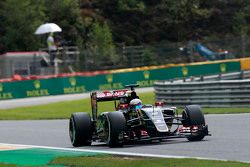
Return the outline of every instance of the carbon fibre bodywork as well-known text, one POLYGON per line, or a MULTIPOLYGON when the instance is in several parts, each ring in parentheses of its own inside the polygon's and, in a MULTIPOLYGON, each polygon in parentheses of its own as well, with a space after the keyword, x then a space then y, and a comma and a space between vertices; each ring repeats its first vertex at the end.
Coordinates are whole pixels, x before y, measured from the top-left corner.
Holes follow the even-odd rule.
POLYGON ((92 92, 91 96, 92 116, 82 116, 82 121, 91 119, 91 126, 87 127, 82 127, 78 130, 73 127, 77 127, 77 123, 74 119, 74 115, 71 116, 70 127, 71 141, 74 146, 85 145, 80 143, 87 143, 94 141, 106 142, 110 147, 118 146, 135 141, 152 140, 159 140, 163 139, 184 137, 191 141, 202 140, 205 136, 209 135, 208 131, 208 127, 205 123, 205 119, 200 107, 197 105, 186 106, 182 112, 182 116, 179 116, 177 107, 167 106, 161 102, 151 105, 149 104, 138 107, 131 106, 129 102, 130 96, 129 98, 130 93, 134 91, 134 85, 130 86, 131 90, 124 89, 124 90, 107 91, 99 92, 92 92), (114 101, 115 111, 98 113, 98 102, 102 102, 104 101, 114 101), (86 129, 91 129, 91 134, 80 133, 87 130, 86 129), (77 138, 78 135, 79 139, 79 142, 74 142, 77 138), (88 136, 91 135, 91 138, 87 137, 79 137, 81 136, 88 136), (80 141, 85 140, 85 142, 80 141))

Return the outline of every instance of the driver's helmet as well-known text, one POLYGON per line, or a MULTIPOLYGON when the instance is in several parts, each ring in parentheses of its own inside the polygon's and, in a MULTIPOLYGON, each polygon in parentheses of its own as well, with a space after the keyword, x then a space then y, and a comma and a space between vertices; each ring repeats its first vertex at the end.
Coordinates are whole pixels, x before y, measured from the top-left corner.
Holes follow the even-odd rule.
POLYGON ((142 107, 142 101, 139 99, 135 99, 131 100, 129 104, 131 109, 141 109, 142 107))

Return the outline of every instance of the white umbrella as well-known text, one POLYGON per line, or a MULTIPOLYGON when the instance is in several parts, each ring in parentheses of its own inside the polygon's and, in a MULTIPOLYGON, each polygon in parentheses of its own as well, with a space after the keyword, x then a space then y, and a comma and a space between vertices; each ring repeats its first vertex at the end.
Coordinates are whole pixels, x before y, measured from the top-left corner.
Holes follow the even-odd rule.
POLYGON ((46 23, 41 25, 36 29, 35 34, 43 34, 53 32, 61 32, 62 30, 57 24, 53 23, 46 23))

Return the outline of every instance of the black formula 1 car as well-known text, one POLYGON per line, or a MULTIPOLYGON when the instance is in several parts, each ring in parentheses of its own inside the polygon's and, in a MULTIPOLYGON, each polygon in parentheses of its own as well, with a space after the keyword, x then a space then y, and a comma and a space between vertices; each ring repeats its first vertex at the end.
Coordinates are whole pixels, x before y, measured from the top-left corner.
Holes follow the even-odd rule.
POLYGON ((162 102, 156 102, 154 106, 149 104, 143 105, 142 104, 134 89, 137 85, 126 85, 130 89, 96 92, 92 92, 91 95, 92 117, 86 112, 72 113, 69 124, 69 132, 72 145, 76 147, 81 146, 87 146, 91 145, 92 141, 96 141, 105 142, 108 146, 113 147, 122 146, 123 144, 132 143, 135 141, 151 140, 159 140, 173 138, 186 138, 190 141, 199 141, 209 134, 207 125, 206 125, 204 116, 199 105, 189 105, 185 107, 180 116, 178 115, 178 111, 176 107, 171 107, 166 105, 162 102), (97 111, 98 107, 97 106, 98 102, 102 102, 105 101, 114 101, 115 111, 111 112, 103 112, 99 115, 97 111))

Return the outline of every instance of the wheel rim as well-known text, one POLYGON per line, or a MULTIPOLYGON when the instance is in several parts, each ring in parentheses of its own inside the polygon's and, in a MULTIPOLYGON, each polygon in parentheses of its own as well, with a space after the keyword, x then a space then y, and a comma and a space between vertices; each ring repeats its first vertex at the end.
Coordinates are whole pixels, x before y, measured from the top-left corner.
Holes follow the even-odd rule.
POLYGON ((110 142, 110 134, 111 136, 110 127, 110 123, 108 118, 107 116, 105 121, 104 128, 104 134, 106 142, 108 145, 110 142))
POLYGON ((70 126, 69 131, 71 142, 74 143, 75 141, 75 134, 76 134, 74 121, 71 117, 70 122, 70 126))

